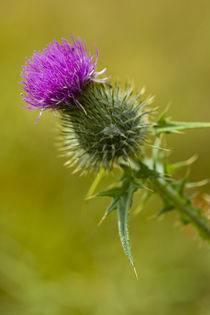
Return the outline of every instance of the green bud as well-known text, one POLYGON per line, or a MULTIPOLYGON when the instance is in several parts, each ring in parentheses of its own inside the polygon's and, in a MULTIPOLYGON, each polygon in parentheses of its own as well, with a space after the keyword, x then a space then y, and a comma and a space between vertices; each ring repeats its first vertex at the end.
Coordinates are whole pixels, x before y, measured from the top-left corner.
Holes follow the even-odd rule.
POLYGON ((66 164, 72 165, 77 165, 76 171, 82 169, 86 170, 92 168, 97 170, 101 167, 108 169, 112 169, 114 164, 118 164, 122 160, 126 161, 130 158, 132 158, 141 153, 141 147, 146 136, 148 125, 148 113, 144 109, 148 102, 140 100, 143 91, 136 95, 130 87, 125 90, 121 89, 119 85, 112 86, 107 84, 89 83, 85 88, 82 94, 77 101, 78 107, 73 104, 66 109, 61 110, 62 139, 63 139, 62 147, 69 160, 66 164))

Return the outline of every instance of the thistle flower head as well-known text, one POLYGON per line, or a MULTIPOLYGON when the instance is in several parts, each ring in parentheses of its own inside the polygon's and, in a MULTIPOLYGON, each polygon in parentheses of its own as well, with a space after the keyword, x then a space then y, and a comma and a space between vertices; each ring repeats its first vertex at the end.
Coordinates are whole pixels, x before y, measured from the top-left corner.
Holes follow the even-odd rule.
POLYGON ((61 118, 63 146, 65 153, 69 158, 68 164, 77 164, 77 169, 87 169, 91 168, 98 169, 101 167, 108 169, 112 169, 113 165, 123 160, 127 161, 131 157, 133 157, 141 152, 141 145, 146 135, 148 124, 146 118, 147 114, 144 110, 144 106, 148 102, 142 102, 139 98, 141 94, 134 94, 131 88, 125 89, 121 89, 119 84, 113 86, 103 83, 107 78, 101 80, 96 77, 105 71, 95 72, 98 56, 97 50, 96 58, 87 54, 86 44, 79 39, 75 40, 72 36, 72 44, 63 38, 62 45, 55 41, 40 52, 35 52, 31 59, 28 59, 22 71, 22 84, 25 92, 23 100, 29 104, 28 108, 42 111, 49 108, 58 110, 61 118))
POLYGON ((83 45, 82 40, 72 38, 72 43, 69 43, 67 40, 63 39, 61 44, 54 40, 54 42, 49 44, 46 48, 38 52, 34 52, 33 56, 29 59, 27 61, 23 68, 21 75, 23 79, 21 83, 22 83, 25 94, 23 94, 23 100, 30 105, 26 108, 44 110, 50 108, 57 109, 61 106, 70 104, 70 100, 77 104, 77 97, 81 94, 84 87, 91 81, 95 81, 102 82, 107 79, 97 79, 96 77, 101 74, 104 73, 105 69, 100 72, 95 72, 98 56, 98 52, 96 49, 96 57, 88 55, 85 41, 83 45))
POLYGON ((137 94, 133 93, 132 89, 122 90, 118 84, 113 87, 107 84, 92 83, 87 85, 84 91, 78 99, 81 105, 85 108, 86 113, 80 108, 74 106, 66 108, 60 111, 61 115, 61 130, 63 142, 62 148, 70 160, 66 163, 72 166, 77 165, 76 170, 87 169, 91 168, 96 169, 103 167, 106 169, 112 169, 114 163, 119 163, 120 161, 127 160, 140 154, 142 144, 146 135, 148 125, 147 118, 148 112, 144 111, 144 107, 148 102, 140 100, 141 93, 137 94))

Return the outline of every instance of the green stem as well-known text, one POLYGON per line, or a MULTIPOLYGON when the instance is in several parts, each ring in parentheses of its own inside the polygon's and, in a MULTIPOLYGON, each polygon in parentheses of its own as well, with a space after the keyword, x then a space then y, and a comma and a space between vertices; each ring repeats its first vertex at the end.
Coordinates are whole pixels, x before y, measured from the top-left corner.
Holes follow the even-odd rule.
POLYGON ((192 223, 199 229, 202 234, 206 239, 210 240, 210 229, 208 225, 202 220, 202 218, 197 215, 190 206, 186 205, 186 200, 183 198, 170 186, 161 178, 155 177, 151 178, 153 179, 150 178, 153 184, 155 189, 160 192, 160 194, 164 195, 167 199, 171 201, 174 206, 182 213, 189 218, 192 223))

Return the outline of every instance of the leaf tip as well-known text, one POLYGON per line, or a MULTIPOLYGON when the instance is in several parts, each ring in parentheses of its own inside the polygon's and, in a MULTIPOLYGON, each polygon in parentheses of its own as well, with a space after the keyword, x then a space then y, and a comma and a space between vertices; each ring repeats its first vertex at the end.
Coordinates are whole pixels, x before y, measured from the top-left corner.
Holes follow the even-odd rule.
POLYGON ((106 219, 106 215, 104 215, 100 220, 98 223, 98 226, 102 226, 101 225, 104 221, 106 219))
POLYGON ((133 269, 137 280, 139 279, 137 271, 135 265, 133 265, 133 269))

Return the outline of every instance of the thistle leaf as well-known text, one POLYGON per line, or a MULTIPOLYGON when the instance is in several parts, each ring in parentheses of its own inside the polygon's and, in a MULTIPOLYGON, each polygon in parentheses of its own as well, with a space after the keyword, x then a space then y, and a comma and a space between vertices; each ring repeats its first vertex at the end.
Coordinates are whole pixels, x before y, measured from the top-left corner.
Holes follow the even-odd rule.
POLYGON ((103 216, 99 222, 98 226, 99 225, 103 224, 102 223, 107 217, 110 213, 117 209, 119 200, 118 198, 115 198, 111 203, 107 209, 106 210, 103 216))
POLYGON ((186 188, 186 179, 180 180, 179 182, 175 182, 171 184, 167 183, 164 179, 158 179, 154 178, 155 184, 157 188, 157 192, 160 196, 167 207, 167 203, 172 206, 178 211, 180 220, 184 225, 189 224, 193 225, 196 229, 202 239, 209 241, 210 239, 210 230, 209 221, 207 217, 203 213, 202 209, 193 205, 190 197, 184 194, 184 188, 186 188))
POLYGON ((195 188, 204 186, 208 184, 210 180, 209 179, 205 179, 200 181, 194 182, 187 182, 186 184, 186 188, 191 189, 191 188, 195 188))
POLYGON ((130 243, 128 228, 128 224, 129 212, 132 202, 133 192, 134 194, 135 189, 131 183, 128 188, 128 191, 124 194, 123 194, 119 200, 118 207, 118 223, 119 233, 122 245, 125 253, 134 269, 135 273, 136 273, 133 256, 132 255, 130 243))
POLYGON ((123 192, 122 187, 114 187, 100 192, 96 195, 101 196, 106 196, 115 198, 120 196, 122 193, 123 192))
POLYGON ((206 128, 210 128, 210 123, 206 122, 186 122, 170 121, 170 119, 165 117, 165 115, 162 115, 155 124, 153 124, 149 130, 152 134, 157 135, 161 134, 162 133, 178 133, 181 131, 187 130, 189 129, 206 128))
POLYGON ((103 191, 97 194, 99 196, 108 196, 113 198, 112 202, 107 209, 99 224, 101 224, 104 220, 112 211, 117 210, 118 220, 118 226, 120 238, 124 251, 130 262, 132 266, 137 278, 137 275, 131 250, 130 243, 128 228, 128 224, 129 214, 132 203, 133 195, 137 189, 145 187, 139 181, 138 179, 133 176, 134 173, 132 169, 124 165, 123 168, 124 172, 121 178, 121 186, 117 186, 103 191))
POLYGON ((178 163, 170 164, 168 162, 167 167, 167 174, 171 174, 184 167, 190 166, 192 164, 197 160, 197 155, 194 155, 188 159, 184 161, 176 162, 178 163))

